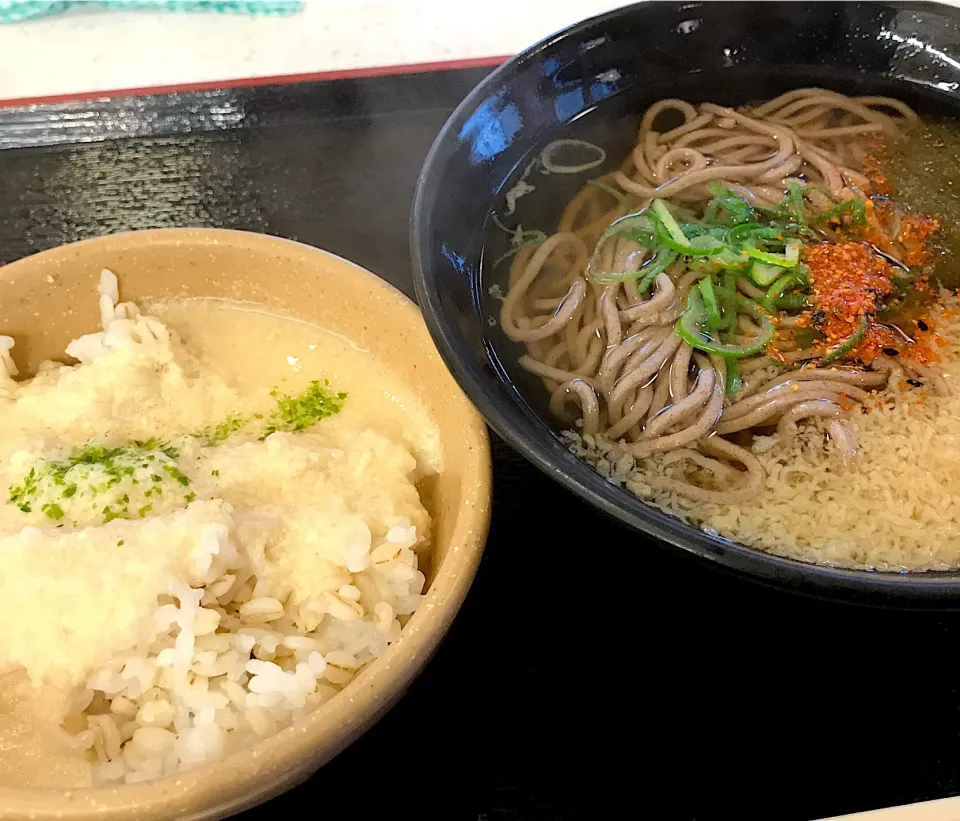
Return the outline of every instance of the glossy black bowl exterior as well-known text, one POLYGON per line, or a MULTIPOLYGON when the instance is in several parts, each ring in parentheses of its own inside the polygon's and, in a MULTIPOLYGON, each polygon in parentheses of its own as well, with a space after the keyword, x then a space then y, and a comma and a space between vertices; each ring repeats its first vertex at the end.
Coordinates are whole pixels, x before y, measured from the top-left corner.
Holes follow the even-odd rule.
POLYGON ((871 3, 707 3, 643 3, 583 22, 531 48, 491 74, 461 104, 444 127, 426 161, 415 198, 411 231, 414 277, 419 302, 440 352, 462 387, 496 431, 531 462, 600 509, 640 531, 725 568, 798 591, 867 602, 948 607, 960 604, 960 573, 901 574, 835 569, 772 556, 703 532, 657 510, 610 483, 568 451, 508 372, 509 346, 488 320, 485 291, 490 283, 480 281, 484 227, 490 208, 523 163, 568 123, 597 108, 614 116, 638 111, 661 96, 677 96, 735 104, 768 97, 800 85, 822 85, 847 93, 892 93, 924 108, 942 111, 960 106, 960 11, 935 4, 871 3))

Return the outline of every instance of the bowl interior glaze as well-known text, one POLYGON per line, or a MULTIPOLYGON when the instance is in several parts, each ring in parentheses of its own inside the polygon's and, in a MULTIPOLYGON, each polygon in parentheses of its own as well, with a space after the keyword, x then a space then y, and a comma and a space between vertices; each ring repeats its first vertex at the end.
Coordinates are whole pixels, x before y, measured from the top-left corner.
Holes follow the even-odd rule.
MULTIPOLYGON (((765 99, 799 86, 822 86, 848 94, 885 94, 900 97, 927 114, 957 113, 960 108, 960 11, 946 5, 900 3, 641 3, 581 23, 529 49, 493 73, 455 111, 429 153, 417 192, 411 228, 415 285, 430 330, 456 378, 493 428, 533 463, 604 512, 642 532, 725 569, 800 592, 868 603, 944 607, 960 604, 960 574, 952 572, 905 574, 847 570, 811 565, 766 554, 694 528, 646 504, 606 480, 567 451, 547 417, 542 387, 515 364, 519 350, 496 326, 499 303, 490 294, 483 256, 495 257, 507 247, 503 236, 489 242, 488 217, 539 150, 557 137, 586 135, 610 149, 606 166, 616 166, 632 145, 630 123, 647 105, 665 96, 735 105, 765 99)), ((530 193, 516 206, 525 227, 549 228, 584 178, 545 184, 546 196, 530 193)))
POLYGON ((0 788, 1 821, 63 819, 67 821, 142 821, 216 818, 250 807, 301 781, 343 749, 388 710, 431 656, 458 611, 475 573, 487 534, 491 488, 490 452, 486 428, 441 361, 415 305, 381 279, 343 259, 298 243, 251 233, 210 229, 164 229, 114 235, 69 245, 32 256, 0 268, 0 329, 16 338, 15 359, 27 373, 43 359, 60 359, 67 341, 98 326, 96 291, 101 269, 109 268, 119 276, 123 300, 143 301, 180 297, 216 297, 253 303, 316 323, 370 350, 416 392, 440 430, 444 471, 419 488, 434 521, 426 600, 405 627, 401 639, 363 670, 341 693, 297 723, 223 761, 153 784, 73 791, 0 788))

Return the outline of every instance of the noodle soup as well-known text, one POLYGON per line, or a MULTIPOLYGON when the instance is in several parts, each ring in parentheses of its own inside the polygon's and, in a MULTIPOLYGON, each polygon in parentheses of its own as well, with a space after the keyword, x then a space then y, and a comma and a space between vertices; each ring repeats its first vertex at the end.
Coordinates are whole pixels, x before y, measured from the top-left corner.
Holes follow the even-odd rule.
POLYGON ((802 88, 744 108, 663 98, 641 113, 621 165, 615 148, 567 138, 549 146, 528 165, 491 218, 493 230, 508 237, 508 252, 487 261, 488 295, 499 302, 491 319, 517 347, 516 364, 539 381, 540 405, 558 424, 569 447, 613 481, 659 507, 729 539, 805 561, 890 570, 946 569, 960 566, 960 474, 954 466, 959 405, 955 383, 960 340, 950 260, 949 212, 928 197, 921 206, 908 195, 923 178, 898 159, 915 133, 932 128, 900 100, 872 96, 850 97, 817 88, 802 88), (576 183, 556 225, 531 224, 525 209, 545 172, 576 183))

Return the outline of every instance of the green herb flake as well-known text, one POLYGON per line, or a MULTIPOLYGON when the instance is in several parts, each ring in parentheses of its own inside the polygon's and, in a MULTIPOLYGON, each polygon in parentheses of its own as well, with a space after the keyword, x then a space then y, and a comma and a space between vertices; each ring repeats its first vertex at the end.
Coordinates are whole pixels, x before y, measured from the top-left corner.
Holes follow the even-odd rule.
POLYGON ((211 475, 215 477, 219 477, 220 473, 218 469, 215 469, 211 471, 211 475))
POLYGON ((232 434, 237 432, 246 426, 248 420, 237 414, 233 413, 228 415, 226 419, 217 425, 207 429, 197 438, 205 438, 208 445, 216 445, 228 439, 232 434))
POLYGON ((341 411, 347 393, 333 393, 329 388, 329 384, 325 379, 323 383, 314 379, 302 392, 294 396, 280 393, 276 389, 269 394, 276 399, 277 408, 266 421, 261 440, 276 432, 295 432, 307 429, 323 419, 341 411))
POLYGON ((64 513, 61 507, 55 503, 48 504, 44 504, 41 509, 46 516, 51 519, 58 520, 63 517, 64 513))
MULTIPOLYGON (((129 492, 120 490, 124 481, 134 484, 140 484, 135 476, 136 470, 148 467, 152 461, 157 468, 168 471, 172 479, 183 486, 190 482, 174 465, 162 464, 179 456, 179 450, 154 438, 113 447, 93 442, 72 449, 67 457, 53 460, 42 460, 29 471, 21 482, 10 487, 8 501, 24 513, 31 513, 37 505, 47 517, 57 520, 72 515, 64 503, 80 494, 93 499, 92 510, 99 510, 106 521, 125 516, 131 501, 129 492)), ((163 472, 159 471, 151 476, 154 483, 164 482, 163 472)))
POLYGON ((20 485, 12 486, 10 489, 9 502, 16 505, 25 512, 30 512, 30 507, 26 500, 29 496, 37 494, 37 471, 32 467, 29 472, 20 485))
POLYGON ((162 470, 168 474, 173 479, 183 486, 187 486, 190 482, 187 476, 185 476, 175 465, 163 465, 162 470))
POLYGON ((124 545, 125 543, 126 542, 122 539, 120 539, 119 541, 118 539, 117 546, 119 547, 124 545))
POLYGON ((189 504, 196 500, 196 495, 193 491, 184 496, 185 501, 189 504))

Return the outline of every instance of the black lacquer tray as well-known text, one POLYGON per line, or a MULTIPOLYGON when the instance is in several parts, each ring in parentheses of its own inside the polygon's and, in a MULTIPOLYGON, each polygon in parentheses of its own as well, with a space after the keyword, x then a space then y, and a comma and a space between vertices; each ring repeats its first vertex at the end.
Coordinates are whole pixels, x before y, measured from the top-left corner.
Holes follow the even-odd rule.
MULTIPOLYGON (((763 588, 685 560, 603 518, 496 441, 494 523, 478 578, 446 642, 404 699, 376 727, 304 785, 240 817, 247 821, 283 817, 415 818, 448 821, 558 821, 611 818, 796 821, 960 794, 960 614, 879 610, 825 603, 763 588)), ((119 230, 200 224, 257 231, 296 239, 350 258, 412 295, 406 232, 412 194, 424 155, 449 112, 487 70, 465 69, 289 85, 0 108, 0 262, 65 243, 119 230)))

